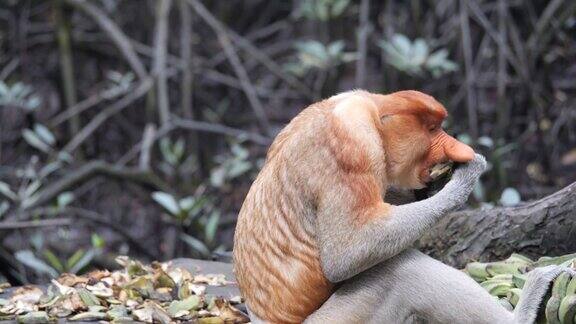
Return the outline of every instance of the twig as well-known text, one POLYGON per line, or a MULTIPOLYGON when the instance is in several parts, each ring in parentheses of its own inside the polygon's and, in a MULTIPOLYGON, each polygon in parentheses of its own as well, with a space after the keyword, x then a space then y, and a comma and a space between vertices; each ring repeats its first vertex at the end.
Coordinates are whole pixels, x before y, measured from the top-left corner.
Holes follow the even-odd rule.
POLYGON ((191 49, 192 37, 191 33, 192 29, 192 20, 190 8, 186 3, 185 0, 178 0, 181 21, 180 38, 180 58, 184 63, 182 74, 181 98, 182 112, 184 117, 190 119, 195 118, 193 111, 192 102, 193 81, 192 60, 192 51, 191 49))
POLYGON ((466 95, 466 100, 468 115, 468 121, 470 135, 475 142, 478 136, 477 123, 477 113, 475 105, 475 99, 473 85, 474 75, 472 52, 472 46, 470 37, 469 20, 467 9, 466 0, 460 0, 460 22, 462 41, 462 45, 465 63, 466 95))
POLYGON ((499 49, 507 59, 511 66, 515 69, 518 74, 526 80, 528 79, 528 73, 525 65, 521 64, 522 60, 519 60, 519 57, 514 55, 510 49, 506 41, 505 42, 506 35, 499 32, 491 25, 488 19, 484 13, 480 8, 477 3, 471 1, 467 1, 467 7, 471 10, 472 16, 485 30, 490 37, 498 44, 499 49))
POLYGON ((123 226, 115 222, 111 221, 107 221, 104 216, 96 212, 80 208, 70 207, 66 207, 63 212, 66 213, 70 213, 82 219, 87 220, 94 223, 102 225, 109 228, 118 234, 133 248, 140 253, 141 253, 152 259, 156 259, 158 256, 150 252, 144 245, 134 238, 132 236, 123 226))
MULTIPOLYGON (((205 132, 240 138, 242 138, 260 145, 266 146, 270 145, 272 141, 270 138, 254 133, 218 124, 193 120, 179 119, 173 119, 170 124, 160 128, 155 135, 154 142, 171 132, 177 130, 187 130, 197 132, 205 132)), ((117 162, 120 165, 125 165, 130 161, 135 158, 142 149, 143 143, 139 142, 117 162)))
MULTIPOLYGON (((192 52, 192 30, 193 26, 191 8, 184 0, 178 0, 181 24, 180 33, 180 58, 183 62, 182 72, 181 93, 181 104, 182 116, 187 119, 197 119, 199 114, 195 113, 195 109, 193 100, 194 82, 194 66, 192 52)), ((192 152, 196 152, 194 157, 200 166, 204 149, 199 145, 199 138, 197 133, 191 132, 188 137, 189 141, 188 146, 192 152)))
POLYGON ((27 221, 7 222, 0 222, 0 230, 7 230, 24 229, 42 227, 67 226, 72 225, 72 219, 68 218, 53 218, 51 219, 47 219, 27 221))
POLYGON ((271 139, 258 134, 241 130, 223 125, 206 122, 182 119, 174 120, 174 126, 178 128, 203 132, 213 133, 236 137, 244 138, 245 139, 261 145, 268 145, 271 143, 271 139))
POLYGON ((557 2, 565 3, 560 0, 556 0, 550 2, 541 16, 537 23, 535 32, 528 38, 528 47, 530 50, 532 65, 535 65, 540 54, 553 36, 557 34, 557 30, 563 25, 566 20, 573 16, 573 15, 576 10, 576 1, 566 1, 567 4, 559 13, 555 14, 557 9, 556 6, 561 6, 557 2), (551 23, 556 20, 558 24, 553 24, 551 23))
POLYGON ((145 171, 150 170, 150 163, 151 151, 153 144, 155 140, 156 130, 154 124, 150 123, 145 126, 142 142, 142 147, 139 164, 139 169, 145 171))
POLYGON ((105 90, 94 95, 78 103, 73 106, 68 108, 64 111, 53 117, 48 123, 51 127, 55 127, 69 119, 97 105, 106 100, 110 100, 126 94, 134 90, 137 86, 133 85, 119 90, 115 89, 105 90))
POLYGON ((221 34, 226 34, 239 46, 249 53, 251 57, 259 61, 274 74, 289 85, 308 97, 313 100, 314 96, 307 86, 291 75, 283 72, 282 68, 265 54, 253 45, 250 41, 231 30, 228 29, 223 23, 218 20, 208 11, 206 7, 197 0, 186 0, 204 21, 216 31, 216 30, 221 34))
MULTIPOLYGON (((63 92, 66 107, 71 107, 75 105, 77 101, 77 95, 75 83, 73 61, 72 56, 70 30, 70 15, 64 11, 62 4, 62 0, 54 0, 54 6, 56 21, 56 38, 58 43, 60 58, 60 69, 63 85, 63 92)), ((69 126, 70 130, 70 134, 76 134, 80 127, 80 120, 76 114, 70 120, 69 126)))
POLYGON ((17 56, 16 58, 13 58, 0 72, 0 81, 2 81, 6 79, 19 65, 20 64, 20 60, 17 56))
POLYGON ((539 45, 539 41, 542 34, 545 28, 547 27, 554 16, 555 13, 560 7, 564 2, 564 0, 551 0, 548 4, 539 18, 536 24, 534 31, 530 36, 527 41, 528 47, 531 52, 535 51, 536 46, 539 45))
POLYGON ((111 106, 107 108, 98 114, 64 147, 63 150, 69 153, 73 152, 80 145, 99 127, 110 117, 120 112, 132 103, 147 93, 152 86, 152 80, 149 78, 145 78, 136 89, 111 106))
POLYGON ((507 7, 504 0, 498 0, 498 25, 501 42, 498 43, 498 59, 497 96, 497 116, 498 118, 496 132, 496 138, 504 138, 505 130, 508 124, 509 109, 506 98, 506 90, 508 78, 506 69, 507 65, 506 56, 506 50, 503 45, 507 43, 507 30, 506 26, 507 14, 507 7))
POLYGON ((239 79, 254 113, 263 132, 268 135, 272 135, 271 128, 263 107, 250 80, 248 75, 237 54, 235 49, 232 44, 229 37, 228 32, 224 26, 212 16, 206 8, 196 0, 188 1, 201 17, 207 22, 217 35, 218 40, 222 47, 235 73, 239 79))
POLYGON ((108 177, 140 183, 163 191, 170 192, 171 188, 152 172, 143 171, 139 169, 127 168, 116 165, 112 165, 100 160, 96 160, 87 163, 83 165, 77 170, 70 172, 60 179, 52 183, 42 190, 31 199, 29 203, 21 207, 22 210, 30 210, 43 205, 55 198, 61 193, 86 181, 98 175, 108 176, 108 177))
MULTIPOLYGON (((394 26, 394 22, 395 16, 394 17, 395 5, 395 1, 387 1, 385 5, 384 20, 382 28, 386 39, 391 40, 391 39, 395 32, 394 26)), ((398 73, 395 68, 391 68, 382 74, 388 76, 388 89, 393 90, 397 90, 398 78, 398 73)), ((381 57, 382 65, 386 67, 386 52, 382 47, 381 52, 381 57)))
POLYGON ((362 0, 360 5, 358 39, 357 44, 358 50, 358 57, 356 63, 356 88, 364 88, 365 86, 366 67, 367 47, 367 42, 368 36, 370 29, 369 14, 370 8, 370 0, 362 0))
POLYGON ((249 102, 263 132, 269 136, 273 135, 269 122, 264 109, 257 95, 253 85, 250 80, 248 75, 238 56, 227 35, 226 34, 218 33, 218 39, 225 52, 232 67, 240 82, 244 92, 247 97, 249 102))
POLYGON ((153 66, 153 74, 156 78, 157 93, 158 99, 158 106, 161 125, 165 125, 169 121, 170 115, 166 70, 166 57, 168 37, 168 17, 172 4, 172 0, 162 0, 164 1, 159 1, 157 19, 155 29, 155 46, 153 66))
POLYGON ((135 52, 131 44, 129 39, 113 21, 109 18, 106 15, 102 10, 85 0, 63 0, 67 3, 79 9, 95 20, 102 30, 106 32, 111 39, 116 45, 138 77, 143 80, 147 75, 146 69, 135 52))
MULTIPOLYGON (((275 33, 290 27, 289 23, 285 20, 280 20, 272 23, 260 29, 250 32, 244 36, 248 41, 253 42, 261 38, 267 37, 275 33)), ((210 67, 214 67, 220 64, 226 60, 226 56, 222 53, 218 53, 205 64, 210 67)), ((290 48, 294 47, 290 43, 290 48)))

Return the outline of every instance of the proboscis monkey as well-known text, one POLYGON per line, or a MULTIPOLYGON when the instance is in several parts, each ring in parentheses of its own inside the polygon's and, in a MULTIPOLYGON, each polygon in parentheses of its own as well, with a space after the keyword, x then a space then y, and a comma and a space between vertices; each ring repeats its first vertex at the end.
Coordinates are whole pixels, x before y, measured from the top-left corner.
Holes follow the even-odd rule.
POLYGON ((486 165, 484 158, 443 131, 440 126, 447 114, 445 108, 432 97, 416 91, 401 91, 387 95, 375 94, 364 91, 352 91, 335 96, 310 106, 293 119, 276 138, 269 150, 265 164, 250 190, 240 212, 234 240, 234 267, 240 289, 245 298, 253 323, 402 323, 416 319, 442 323, 530 323, 535 319, 540 301, 550 281, 564 269, 551 267, 533 271, 524 289, 524 293, 514 313, 509 312, 468 276, 411 248, 411 244, 448 212, 464 204, 486 165), (388 188, 423 188, 429 179, 429 168, 445 160, 467 163, 455 170, 452 178, 440 192, 426 200, 397 206, 388 204, 382 200, 388 188))

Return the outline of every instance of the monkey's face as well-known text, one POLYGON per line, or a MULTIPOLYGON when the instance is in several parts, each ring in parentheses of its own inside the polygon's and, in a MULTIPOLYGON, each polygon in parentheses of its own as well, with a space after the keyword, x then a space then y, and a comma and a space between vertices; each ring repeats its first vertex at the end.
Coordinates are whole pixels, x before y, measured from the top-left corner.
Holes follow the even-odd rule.
POLYGON ((447 114, 443 106, 429 96, 415 91, 403 91, 389 96, 398 96, 391 102, 394 104, 393 109, 385 109, 380 118, 380 131, 387 160, 387 168, 386 172, 391 185, 401 188, 410 189, 419 189, 425 187, 430 180, 430 169, 435 165, 446 161, 463 162, 471 161, 474 157, 474 152, 472 148, 449 135, 441 128, 441 124, 447 114))

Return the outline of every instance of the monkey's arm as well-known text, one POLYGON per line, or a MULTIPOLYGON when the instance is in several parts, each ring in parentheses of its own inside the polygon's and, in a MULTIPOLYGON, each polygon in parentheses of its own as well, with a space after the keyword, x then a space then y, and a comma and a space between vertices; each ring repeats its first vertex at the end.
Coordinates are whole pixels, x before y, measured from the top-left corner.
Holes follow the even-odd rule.
POLYGON ((380 201, 378 204, 355 209, 345 205, 347 201, 342 195, 347 195, 337 188, 325 193, 329 196, 323 198, 324 203, 320 204, 317 216, 317 225, 321 264, 325 275, 332 282, 338 282, 349 278, 399 253, 409 247, 440 219, 446 213, 464 204, 472 190, 474 185, 486 166, 486 160, 480 155, 476 154, 475 159, 456 170, 452 178, 441 191, 428 199, 400 206, 393 206, 380 201), (353 220, 363 218, 369 221, 357 223, 353 220))

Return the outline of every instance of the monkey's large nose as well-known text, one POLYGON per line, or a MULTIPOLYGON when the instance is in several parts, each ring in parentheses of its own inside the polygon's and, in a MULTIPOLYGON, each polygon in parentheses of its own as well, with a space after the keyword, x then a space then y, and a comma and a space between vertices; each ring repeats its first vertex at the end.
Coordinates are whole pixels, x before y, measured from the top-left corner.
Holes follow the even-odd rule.
POLYGON ((474 159, 474 155, 475 153, 473 149, 469 146, 457 140, 453 137, 446 134, 444 146, 444 152, 449 160, 456 162, 460 162, 463 163, 468 162, 474 159))

